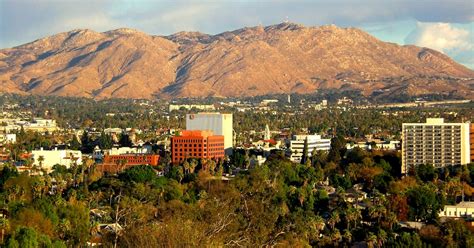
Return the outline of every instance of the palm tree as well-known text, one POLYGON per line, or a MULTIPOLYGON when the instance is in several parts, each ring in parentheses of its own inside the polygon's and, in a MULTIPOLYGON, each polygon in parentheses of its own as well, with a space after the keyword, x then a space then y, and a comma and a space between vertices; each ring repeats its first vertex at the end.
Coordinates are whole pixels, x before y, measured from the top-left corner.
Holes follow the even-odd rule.
POLYGON ((346 219, 347 224, 347 228, 350 229, 352 228, 352 224, 353 224, 355 228, 357 225, 357 223, 362 217, 360 209, 353 207, 349 207, 351 208, 347 209, 345 217, 346 219))
POLYGON ((308 235, 310 239, 316 241, 319 237, 320 232, 323 230, 325 225, 324 220, 321 216, 317 215, 314 217, 309 219, 308 223, 309 229, 309 235, 308 235))
POLYGON ((43 163, 45 159, 43 155, 41 155, 38 157, 38 161, 39 165, 38 167, 35 165, 34 164, 32 168, 31 168, 34 174, 37 174, 43 167, 43 163))
POLYGON ((367 245, 369 248, 373 248, 375 243, 377 242, 377 237, 374 233, 370 232, 369 232, 367 236, 365 242, 366 240, 367 245))
POLYGON ((342 237, 338 229, 335 229, 331 231, 330 236, 333 243, 334 247, 337 247, 339 243, 340 242, 342 237))
POLYGON ((340 217, 338 212, 337 211, 333 211, 331 214, 330 219, 329 217, 328 224, 330 225, 331 229, 334 229, 335 225, 340 222, 340 217))
POLYGON ((369 208, 369 216, 373 219, 377 219, 377 223, 380 223, 380 219, 384 216, 385 216, 386 212, 387 212, 385 207, 381 205, 376 205, 369 208))
POLYGON ((4 238, 5 230, 8 230, 10 225, 10 224, 7 218, 0 218, 0 222, 1 236, 1 243, 4 244, 4 238))
POLYGON ((391 211, 387 213, 385 217, 385 221, 386 221, 389 228, 391 230, 393 229, 393 225, 398 222, 397 216, 393 211, 392 213, 391 211))
POLYGON ((347 244, 351 244, 352 240, 352 233, 347 229, 344 230, 343 238, 346 243, 347 244))
POLYGON ((194 159, 190 161, 192 162, 190 163, 189 164, 189 173, 193 174, 198 164, 198 162, 194 159))
POLYGON ((189 174, 190 170, 190 163, 186 160, 185 160, 182 165, 183 165, 184 170, 184 174, 186 175, 189 174))
POLYGON ((387 234, 384 230, 380 229, 377 235, 377 246, 379 247, 383 247, 384 242, 386 242, 387 238, 387 234))

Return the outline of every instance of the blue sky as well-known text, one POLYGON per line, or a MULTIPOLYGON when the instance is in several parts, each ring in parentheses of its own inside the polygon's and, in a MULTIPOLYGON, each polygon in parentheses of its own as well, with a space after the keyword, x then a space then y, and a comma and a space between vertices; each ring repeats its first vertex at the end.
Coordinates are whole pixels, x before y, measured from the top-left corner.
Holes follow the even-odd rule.
POLYGON ((79 28, 87 28, 97 31, 104 31, 124 27, 138 29, 150 34, 166 35, 181 31, 198 31, 214 34, 247 26, 268 25, 279 23, 285 20, 309 26, 332 24, 345 27, 350 26, 361 28, 382 40, 402 44, 413 44, 432 48, 441 51, 470 68, 474 68, 474 0, 323 0, 190 0, 177 0, 169 1, 145 0, 0 0, 0 48, 11 47, 53 34, 79 28))

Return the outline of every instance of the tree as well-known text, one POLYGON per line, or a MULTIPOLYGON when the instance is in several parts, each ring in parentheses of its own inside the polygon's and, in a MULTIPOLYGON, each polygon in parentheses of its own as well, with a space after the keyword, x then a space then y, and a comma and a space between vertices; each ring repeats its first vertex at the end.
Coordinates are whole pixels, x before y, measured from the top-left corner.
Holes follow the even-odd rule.
POLYGON ((381 205, 377 204, 378 205, 371 206, 369 209, 369 215, 372 219, 376 219, 378 221, 375 223, 380 223, 380 219, 385 216, 386 212, 387 212, 385 207, 381 205))
POLYGON ((12 166, 8 164, 5 164, 2 169, 0 175, 0 188, 1 190, 3 186, 6 181, 10 178, 17 177, 19 174, 16 168, 17 167, 12 166))
POLYGON ((346 148, 345 147, 345 141, 343 137, 342 136, 338 136, 331 139, 331 145, 328 156, 328 161, 331 161, 336 163, 337 165, 341 159, 341 154, 345 153, 346 148))
POLYGON ((42 168, 43 168, 43 163, 45 159, 43 155, 40 155, 38 158, 39 167, 42 168))
POLYGON ((124 133, 122 133, 122 135, 120 137, 119 143, 121 147, 131 147, 133 145, 130 138, 128 134, 124 133))
POLYGON ((60 233, 59 235, 67 238, 72 246, 78 246, 83 244, 89 239, 90 229, 89 210, 83 202, 76 201, 75 199, 71 199, 68 203, 58 209, 58 215, 60 219, 64 222, 63 228, 59 229, 60 233))
MULTIPOLYGON (((6 247, 10 248, 18 247, 25 248, 48 247, 53 247, 50 239, 48 236, 37 233, 35 229, 27 227, 19 226, 6 242, 6 247)), ((59 247, 56 244, 55 247, 59 247)))
POLYGON ((126 182, 147 183, 152 183, 156 177, 156 173, 154 169, 150 166, 146 165, 142 165, 138 166, 134 166, 130 168, 126 169, 126 170, 119 174, 119 178, 123 181, 126 182))
POLYGON ((349 230, 356 227, 359 220, 363 218, 362 217, 360 209, 355 207, 350 207, 350 208, 346 210, 345 215, 347 226, 348 230, 349 230))
POLYGON ((373 245, 375 245, 377 241, 377 237, 374 233, 370 232, 368 232, 368 233, 365 240, 367 244, 368 247, 371 248, 375 246, 373 245))
POLYGON ((302 156, 300 163, 304 165, 308 159, 308 138, 306 137, 304 141, 303 151, 302 156))
POLYGON ((94 146, 93 142, 90 137, 87 131, 85 131, 82 136, 81 139, 81 150, 82 152, 88 154, 93 152, 94 146))
POLYGON ((73 135, 73 137, 70 143, 69 147, 73 150, 80 150, 81 148, 81 144, 77 136, 78 135, 73 135))
POLYGON ((316 240, 319 238, 319 235, 322 230, 323 230, 325 225, 324 220, 321 216, 317 215, 316 216, 309 218, 308 224, 310 229, 311 237, 311 239, 316 240))
POLYGON ((443 208, 444 202, 444 198, 436 193, 434 188, 429 185, 421 185, 411 189, 407 191, 407 200, 409 207, 409 215, 410 219, 417 221, 429 221, 431 222, 436 220, 438 215, 439 210, 443 208))
POLYGON ((340 222, 340 217, 338 212, 337 211, 333 211, 331 214, 330 218, 328 219, 328 223, 332 230, 333 228, 334 230, 335 225, 340 222))
POLYGON ((425 182, 432 181, 435 177, 435 171, 434 167, 430 164, 421 164, 417 166, 416 171, 417 176, 423 181, 425 182))
POLYGON ((474 238, 471 231, 468 230, 463 220, 449 220, 443 223, 441 227, 442 233, 444 237, 445 247, 474 247, 474 238))
POLYGON ((111 149, 113 145, 113 141, 111 136, 107 134, 103 131, 102 131, 100 136, 98 140, 98 144, 101 149, 111 149))

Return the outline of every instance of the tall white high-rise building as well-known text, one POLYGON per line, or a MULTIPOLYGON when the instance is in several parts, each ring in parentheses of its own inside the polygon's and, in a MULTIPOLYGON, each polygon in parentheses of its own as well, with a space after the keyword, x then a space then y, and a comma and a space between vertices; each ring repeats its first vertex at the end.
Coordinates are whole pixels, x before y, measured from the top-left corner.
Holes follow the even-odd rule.
POLYGON ((469 137, 470 133, 470 123, 445 123, 443 118, 427 118, 426 123, 402 123, 402 174, 408 173, 410 169, 421 164, 430 164, 437 168, 448 166, 465 164, 470 163, 470 142, 469 137))
POLYGON ((233 143, 233 118, 232 114, 210 113, 200 113, 196 114, 186 114, 186 130, 210 130, 216 135, 224 135, 224 146, 226 154, 228 155, 232 153, 233 143))
POLYGON ((294 162, 300 162, 302 158, 304 147, 305 140, 307 140, 308 148, 308 152, 307 156, 311 158, 312 150, 322 150, 326 151, 330 150, 331 143, 331 139, 322 139, 320 135, 294 135, 290 142, 290 149, 291 153, 290 160, 294 162))

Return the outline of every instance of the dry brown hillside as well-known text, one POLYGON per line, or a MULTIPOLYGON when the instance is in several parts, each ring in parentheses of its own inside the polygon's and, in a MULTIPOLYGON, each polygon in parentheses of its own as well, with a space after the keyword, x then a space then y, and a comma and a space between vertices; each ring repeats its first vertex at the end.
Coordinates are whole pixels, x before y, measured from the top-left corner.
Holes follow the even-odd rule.
POLYGON ((430 49, 413 46, 402 46, 381 41, 358 29, 352 28, 339 28, 335 26, 307 27, 290 23, 283 23, 274 26, 245 28, 215 35, 209 35, 196 32, 181 32, 166 37, 149 35, 132 29, 121 29, 100 33, 89 30, 75 30, 40 39, 17 47, 0 50, 0 90, 4 92, 50 95, 90 97, 100 99, 113 97, 121 98, 236 96, 249 96, 273 93, 311 93, 318 89, 360 89, 367 97, 375 91, 385 94, 403 93, 414 95, 436 93, 449 93, 474 100, 473 85, 474 71, 458 64, 444 54, 430 49))

